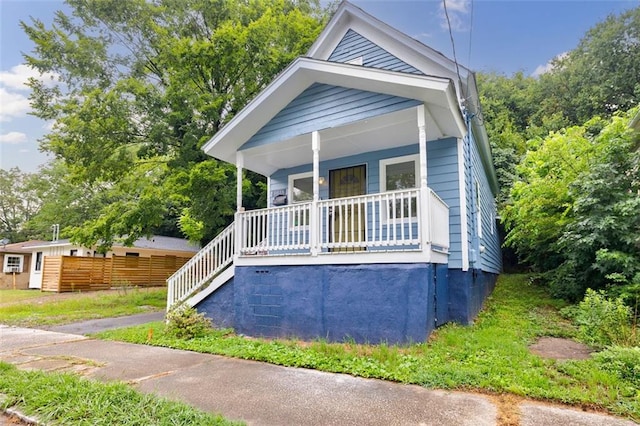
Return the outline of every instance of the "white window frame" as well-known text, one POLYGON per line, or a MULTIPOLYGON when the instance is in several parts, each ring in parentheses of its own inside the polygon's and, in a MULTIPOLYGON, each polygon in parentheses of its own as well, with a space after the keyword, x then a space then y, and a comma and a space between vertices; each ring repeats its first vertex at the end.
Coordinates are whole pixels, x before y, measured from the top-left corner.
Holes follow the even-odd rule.
MULTIPOLYGON (((386 183, 387 172, 385 168, 389 165, 414 161, 415 179, 415 184, 414 189, 419 187, 419 184, 421 180, 420 171, 420 158, 419 154, 412 154, 398 157, 386 158, 379 161, 379 167, 380 185, 379 192, 382 193, 387 192, 386 183)), ((386 221, 387 219, 387 210, 386 208, 382 210, 381 220, 386 221)), ((411 217, 411 222, 418 222, 417 212, 417 208, 415 212, 416 215, 411 217)))
MULTIPOLYGON (((306 172, 294 174, 290 174, 288 177, 288 188, 287 192, 288 202, 290 205, 310 202, 312 200, 302 201, 295 201, 293 195, 294 181, 299 179, 310 178, 313 180, 313 171, 309 171, 311 172, 306 172)), ((299 225, 294 224, 294 216, 292 211, 289 219, 290 229, 303 229, 301 230, 309 229, 309 224, 299 225)), ((309 215, 308 217, 309 221, 310 219, 309 215)), ((311 211, 309 211, 310 216, 311 211)))
POLYGON ((34 272, 41 272, 43 268, 44 260, 44 253, 43 251, 39 251, 34 254, 34 261, 33 259, 34 265, 34 272), (40 257, 39 262, 38 261, 38 257, 40 257))
POLYGON ((3 272, 6 273, 11 273, 13 272, 20 273, 23 271, 24 265, 24 255, 12 254, 5 254, 4 257, 3 268, 3 272), (14 271, 14 267, 10 267, 9 264, 9 258, 18 258, 19 260, 19 266, 14 271))

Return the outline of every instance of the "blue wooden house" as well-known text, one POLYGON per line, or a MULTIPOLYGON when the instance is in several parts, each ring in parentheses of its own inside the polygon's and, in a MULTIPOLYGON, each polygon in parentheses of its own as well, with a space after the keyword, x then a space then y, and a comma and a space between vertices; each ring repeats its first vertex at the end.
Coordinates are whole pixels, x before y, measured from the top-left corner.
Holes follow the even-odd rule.
POLYGON ((491 292, 502 264, 496 221, 497 182, 486 132, 478 115, 479 106, 474 74, 425 45, 379 21, 348 2, 343 2, 305 57, 296 59, 202 148, 209 155, 236 165, 238 173, 236 220, 169 280, 168 307, 184 301, 209 315, 215 323, 248 335, 283 336, 376 342, 424 341, 435 327, 450 321, 468 323, 478 313, 486 296, 491 292), (245 169, 267 176, 269 205, 264 209, 246 211, 242 206, 241 176, 245 169))

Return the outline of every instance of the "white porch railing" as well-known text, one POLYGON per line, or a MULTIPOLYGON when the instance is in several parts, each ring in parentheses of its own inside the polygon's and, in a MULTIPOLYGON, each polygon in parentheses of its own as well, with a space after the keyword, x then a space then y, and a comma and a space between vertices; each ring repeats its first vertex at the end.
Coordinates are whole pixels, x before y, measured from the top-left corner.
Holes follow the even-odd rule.
POLYGON ((319 202, 320 232, 319 244, 321 249, 369 249, 378 247, 405 246, 413 246, 418 249, 420 245, 420 214, 421 206, 419 189, 398 191, 344 198, 324 200, 319 202))
POLYGON ((317 201, 316 206, 316 228, 311 230, 314 202, 309 202, 238 213, 238 223, 240 235, 239 248, 240 255, 255 255, 308 254, 313 250, 312 243, 316 242, 318 252, 349 250, 353 251, 368 250, 421 250, 426 243, 436 244, 438 250, 447 252, 449 245, 449 207, 429 188, 427 200, 422 200, 420 188, 382 193, 317 201), (422 241, 421 227, 426 227, 430 232, 430 241, 422 241))
POLYGON ((219 273, 225 269, 233 262, 233 258, 235 254, 235 225, 233 222, 192 258, 171 276, 167 280, 168 287, 167 304, 168 309, 174 305, 187 299, 197 290, 212 279, 219 273))
POLYGON ((257 255, 304 255, 345 251, 372 252, 407 250, 419 251, 432 250, 447 254, 449 247, 449 207, 431 190, 410 189, 376 194, 318 201, 237 213, 236 220, 168 279, 168 308, 188 299, 219 275, 221 279, 228 279, 227 275, 221 275, 232 263, 236 255, 247 257, 257 255))
POLYGON ((429 189, 429 202, 430 208, 429 221, 429 225, 432 249, 435 250, 448 253, 450 246, 449 217, 449 207, 433 190, 429 189))

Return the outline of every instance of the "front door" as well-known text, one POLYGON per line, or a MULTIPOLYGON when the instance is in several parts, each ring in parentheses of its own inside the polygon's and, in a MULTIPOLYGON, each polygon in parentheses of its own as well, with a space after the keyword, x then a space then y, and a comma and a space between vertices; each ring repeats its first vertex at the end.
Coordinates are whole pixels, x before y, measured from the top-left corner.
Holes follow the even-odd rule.
MULTIPOLYGON (((354 203, 348 200, 342 202, 336 203, 333 207, 331 224, 333 229, 331 233, 332 242, 338 246, 331 251, 360 251, 365 249, 364 245, 360 246, 356 242, 364 242, 367 220, 363 203, 354 203)), ((329 198, 339 198, 352 197, 366 194, 366 165, 350 167, 329 171, 329 198)))

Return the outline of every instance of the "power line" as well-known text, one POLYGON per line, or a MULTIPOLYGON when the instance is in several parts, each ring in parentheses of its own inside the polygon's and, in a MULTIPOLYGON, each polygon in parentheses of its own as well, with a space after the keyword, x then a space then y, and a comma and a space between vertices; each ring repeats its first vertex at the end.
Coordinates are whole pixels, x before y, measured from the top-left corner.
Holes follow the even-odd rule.
POLYGON ((471 53, 473 29, 474 7, 474 0, 470 0, 471 5, 470 14, 470 21, 469 36, 468 57, 467 65, 468 69, 471 69, 471 53))
POLYGON ((447 8, 446 0, 443 0, 443 7, 448 26, 449 33, 452 46, 454 61, 456 69, 456 73, 459 81, 460 93, 464 98, 464 94, 462 90, 462 81, 460 73, 459 66, 456 53, 454 39, 450 20, 447 8))

